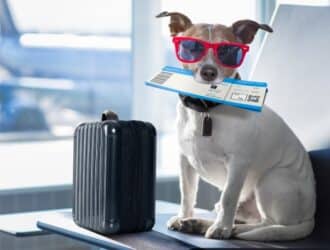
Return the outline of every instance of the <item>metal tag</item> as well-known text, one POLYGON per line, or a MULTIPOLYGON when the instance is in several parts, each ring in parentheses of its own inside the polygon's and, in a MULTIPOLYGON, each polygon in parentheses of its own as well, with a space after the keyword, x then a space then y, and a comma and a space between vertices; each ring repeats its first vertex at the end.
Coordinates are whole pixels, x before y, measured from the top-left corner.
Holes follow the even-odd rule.
POLYGON ((208 113, 204 116, 202 126, 202 136, 211 136, 212 134, 212 120, 208 113))

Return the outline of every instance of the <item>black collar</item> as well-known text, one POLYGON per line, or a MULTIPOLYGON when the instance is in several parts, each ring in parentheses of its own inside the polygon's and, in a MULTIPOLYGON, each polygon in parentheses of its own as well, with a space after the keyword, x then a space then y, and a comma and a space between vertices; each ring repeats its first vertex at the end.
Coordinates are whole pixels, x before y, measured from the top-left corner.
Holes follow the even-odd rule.
MULTIPOLYGON (((215 106, 221 105, 220 103, 212 102, 213 101, 208 101, 179 94, 180 99, 185 107, 191 108, 192 109, 198 112, 207 112, 212 108, 217 107, 215 106)), ((234 78, 237 79, 241 79, 239 74, 237 73, 236 73, 234 78)))
POLYGON ((210 108, 211 108, 215 107, 219 105, 219 103, 213 102, 195 98, 188 96, 186 96, 179 94, 179 96, 184 106, 192 109, 198 112, 208 112, 210 108))

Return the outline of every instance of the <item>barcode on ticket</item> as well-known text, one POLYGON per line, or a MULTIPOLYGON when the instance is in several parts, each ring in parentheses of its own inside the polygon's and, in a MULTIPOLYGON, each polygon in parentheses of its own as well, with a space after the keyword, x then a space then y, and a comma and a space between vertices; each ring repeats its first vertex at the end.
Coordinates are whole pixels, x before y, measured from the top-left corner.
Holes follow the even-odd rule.
POLYGON ((174 73, 166 72, 162 72, 160 73, 151 80, 151 82, 158 83, 158 84, 162 84, 166 82, 173 74, 174 73))

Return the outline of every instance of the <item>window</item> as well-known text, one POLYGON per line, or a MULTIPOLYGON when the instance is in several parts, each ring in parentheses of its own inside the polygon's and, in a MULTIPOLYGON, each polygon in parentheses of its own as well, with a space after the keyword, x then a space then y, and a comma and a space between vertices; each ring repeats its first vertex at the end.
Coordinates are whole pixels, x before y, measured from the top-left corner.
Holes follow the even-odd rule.
MULTIPOLYGON (((126 0, 114 5, 113 1, 46 1, 34 0, 29 2, 13 0, 8 2, 9 6, 8 12, 14 23, 14 27, 4 27, 9 30, 17 28, 17 35, 13 32, 3 37, 3 42, 1 47, 0 60, 4 70, 8 73, 1 85, 1 103, 0 138, 6 132, 47 132, 51 135, 63 135, 63 131, 72 132, 68 128, 73 127, 79 122, 99 115, 102 110, 111 107, 125 119, 130 118, 131 100, 130 39, 130 1, 126 0)), ((2 26, 10 26, 3 22, 2 26)), ((21 133, 17 138, 21 138, 21 133)))
POLYGON ((72 136, 75 126, 82 121, 99 120, 102 111, 110 108, 117 112, 122 119, 130 119, 132 103, 131 60, 131 0, 113 1, 109 0, 57 1, 33 0, 29 1, 10 0, 2 1, 0 10, 2 34, 0 48, 0 144, 1 166, 0 189, 51 185, 68 184, 72 182, 72 136))

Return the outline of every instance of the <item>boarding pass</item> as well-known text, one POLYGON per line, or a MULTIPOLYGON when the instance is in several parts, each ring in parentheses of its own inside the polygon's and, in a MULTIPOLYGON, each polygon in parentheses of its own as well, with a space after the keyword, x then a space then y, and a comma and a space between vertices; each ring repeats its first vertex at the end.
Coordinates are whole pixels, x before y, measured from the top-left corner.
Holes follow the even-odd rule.
POLYGON ((205 84, 194 81, 193 72, 189 70, 168 66, 165 66, 161 72, 157 74, 148 81, 145 81, 146 85, 158 88, 201 99, 220 103, 254 111, 261 111, 267 94, 267 83, 234 79, 232 78, 225 78, 222 83, 216 84, 205 84))

